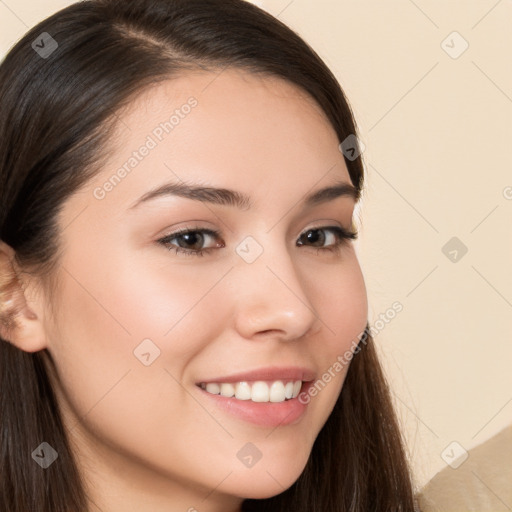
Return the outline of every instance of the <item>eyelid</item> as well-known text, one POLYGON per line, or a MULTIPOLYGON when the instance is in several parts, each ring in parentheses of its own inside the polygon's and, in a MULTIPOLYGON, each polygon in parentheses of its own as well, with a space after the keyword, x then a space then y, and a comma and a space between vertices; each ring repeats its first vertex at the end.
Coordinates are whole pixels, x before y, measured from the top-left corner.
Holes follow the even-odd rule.
MULTIPOLYGON (((160 238, 158 241, 169 240, 180 237, 182 235, 199 232, 200 233, 205 234, 214 238, 220 238, 221 234, 220 230, 197 226, 191 226, 187 227, 179 228, 160 238)), ((224 247, 225 245, 223 242, 222 245, 217 244, 216 247, 224 247)), ((213 249, 214 247, 210 248, 213 249)))
MULTIPOLYGON (((164 234, 158 240, 167 239, 171 237, 176 237, 191 232, 203 232, 215 237, 219 237, 221 234, 220 230, 214 229, 199 225, 191 225, 179 228, 164 234)), ((348 234, 352 233, 357 236, 359 234, 354 220, 353 219, 349 228, 347 228, 340 224, 339 226, 331 224, 335 221, 325 219, 317 221, 313 226, 310 226, 302 230, 297 236, 300 237, 308 231, 318 229, 326 229, 336 227, 340 228, 344 232, 348 234)))

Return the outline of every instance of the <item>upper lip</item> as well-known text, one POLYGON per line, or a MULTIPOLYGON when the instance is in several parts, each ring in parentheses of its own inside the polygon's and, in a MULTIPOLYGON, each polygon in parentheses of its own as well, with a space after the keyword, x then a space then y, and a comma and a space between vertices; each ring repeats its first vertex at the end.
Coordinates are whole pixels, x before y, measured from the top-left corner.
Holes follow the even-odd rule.
POLYGON ((205 383, 228 383, 248 381, 280 380, 295 381, 299 380, 304 381, 311 381, 315 379, 315 373, 313 370, 306 367, 293 367, 270 367, 260 368, 244 372, 202 380, 196 384, 205 383))

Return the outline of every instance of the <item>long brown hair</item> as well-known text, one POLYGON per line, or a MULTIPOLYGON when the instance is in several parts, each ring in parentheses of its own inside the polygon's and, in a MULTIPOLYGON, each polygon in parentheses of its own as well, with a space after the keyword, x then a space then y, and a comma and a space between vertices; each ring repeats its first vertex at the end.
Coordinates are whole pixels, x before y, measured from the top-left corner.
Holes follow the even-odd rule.
MULTIPOLYGON (((317 54, 296 33, 268 13, 243 0, 83 0, 60 11, 33 27, 9 52, 0 66, 0 239, 14 249, 17 264, 26 271, 41 277, 50 292, 51 277, 59 261, 59 236, 57 216, 63 203, 100 170, 109 137, 115 126, 117 112, 151 84, 177 76, 186 69, 222 69, 228 66, 283 78, 310 94, 324 111, 341 142, 357 132, 352 111, 337 80, 317 54)), ((368 324, 333 412, 318 435, 303 473, 287 491, 265 500, 245 499, 243 511, 307 512, 378 511, 413 511, 414 489, 401 434, 383 372, 377 358, 368 324)), ((0 339, 0 512, 87 512, 87 497, 61 418, 58 405, 48 375, 49 351, 24 352, 5 339, 0 339), (59 453, 58 459, 43 472, 31 459, 31 453, 44 440, 59 453)), ((363 184, 362 156, 345 159, 352 183, 361 192, 363 184)), ((0 276, 0 300, 17 281, 17 276, 6 273, 0 276)), ((14 325, 8 310, 0 318, 6 327, 14 325)))

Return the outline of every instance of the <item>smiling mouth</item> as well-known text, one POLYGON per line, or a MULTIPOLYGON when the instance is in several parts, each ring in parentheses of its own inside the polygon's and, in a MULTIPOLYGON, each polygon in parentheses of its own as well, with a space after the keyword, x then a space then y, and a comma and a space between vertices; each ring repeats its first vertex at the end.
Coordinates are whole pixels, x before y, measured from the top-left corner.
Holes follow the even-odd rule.
POLYGON ((244 401, 278 403, 288 401, 296 398, 299 394, 304 381, 298 380, 286 380, 260 381, 251 382, 243 381, 235 383, 217 383, 213 382, 207 383, 200 383, 196 385, 210 394, 222 396, 228 398, 233 398, 244 401))

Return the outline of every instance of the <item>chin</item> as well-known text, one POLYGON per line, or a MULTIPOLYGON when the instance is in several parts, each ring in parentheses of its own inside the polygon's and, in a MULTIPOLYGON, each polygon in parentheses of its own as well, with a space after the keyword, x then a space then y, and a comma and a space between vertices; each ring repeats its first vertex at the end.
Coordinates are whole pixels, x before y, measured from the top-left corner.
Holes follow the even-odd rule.
POLYGON ((285 491, 293 485, 300 476, 301 472, 291 471, 291 467, 282 467, 282 470, 263 468, 256 474, 249 470, 246 475, 237 477, 236 494, 240 497, 246 499, 264 499, 273 497, 285 491))
POLYGON ((237 495, 244 499, 265 499, 273 497, 287 490, 295 481, 291 481, 288 485, 283 483, 282 486, 268 475, 267 476, 272 482, 269 481, 265 482, 253 482, 237 489, 237 495))

